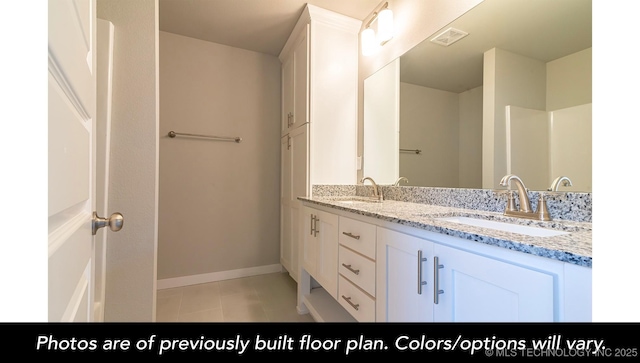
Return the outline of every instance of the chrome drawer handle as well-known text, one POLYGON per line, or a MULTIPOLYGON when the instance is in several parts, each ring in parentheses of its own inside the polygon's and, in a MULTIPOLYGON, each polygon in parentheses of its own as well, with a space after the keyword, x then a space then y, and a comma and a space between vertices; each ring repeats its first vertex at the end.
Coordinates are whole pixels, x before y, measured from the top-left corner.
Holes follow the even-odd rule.
POLYGON ((358 235, 353 235, 352 233, 348 232, 343 232, 343 234, 347 236, 355 239, 358 240, 360 239, 360 236, 358 235))
POLYGON ((359 304, 355 304, 351 302, 351 297, 346 297, 343 295, 342 294, 342 298, 346 300, 355 310, 359 310, 359 304))
POLYGON ((422 256, 422 250, 418 250, 418 263, 417 274, 418 274, 417 278, 418 282, 417 291, 418 294, 422 294, 422 286, 427 284, 427 282, 422 280, 422 263, 428 259, 422 256))
POLYGON ((359 270, 356 270, 351 267, 351 264, 347 265, 343 263, 342 262, 342 266, 346 268, 350 271, 354 273, 355 275, 359 275, 359 270))
POLYGON ((439 259, 436 255, 434 258, 434 304, 438 304, 439 302, 439 295, 444 293, 444 290, 439 289, 439 269, 443 268, 445 266, 441 264, 439 264, 439 259))

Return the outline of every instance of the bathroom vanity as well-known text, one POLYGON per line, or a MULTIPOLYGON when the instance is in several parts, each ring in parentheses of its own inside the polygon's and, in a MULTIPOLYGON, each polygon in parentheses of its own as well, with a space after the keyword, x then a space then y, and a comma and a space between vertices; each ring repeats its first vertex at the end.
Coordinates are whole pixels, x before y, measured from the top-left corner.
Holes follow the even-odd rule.
POLYGON ((300 281, 298 285, 298 307, 301 313, 309 311, 317 321, 409 322, 591 322, 591 223, 566 220, 539 221, 505 216, 496 212, 393 200, 378 202, 363 196, 299 197, 303 205, 301 219, 300 281))

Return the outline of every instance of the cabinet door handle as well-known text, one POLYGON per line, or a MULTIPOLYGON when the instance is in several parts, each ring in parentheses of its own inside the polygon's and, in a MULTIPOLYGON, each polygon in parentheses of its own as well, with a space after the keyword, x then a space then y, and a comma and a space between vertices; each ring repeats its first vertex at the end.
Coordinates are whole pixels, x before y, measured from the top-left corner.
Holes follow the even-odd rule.
POLYGON ((360 239, 360 236, 358 235, 353 235, 352 233, 348 232, 343 232, 343 234, 347 236, 355 239, 358 240, 360 239))
POLYGON ((439 260, 437 256, 434 256, 434 304, 438 304, 439 300, 439 294, 443 294, 444 292, 445 291, 439 289, 439 269, 443 268, 444 266, 445 265, 439 264, 439 260))
POLYGON ((313 235, 314 231, 314 223, 315 217, 312 213, 310 216, 310 235, 313 235))
POLYGON ((290 150, 291 146, 291 138, 288 134, 287 136, 287 150, 290 150))
POLYGON ((351 297, 346 297, 343 295, 342 294, 342 298, 346 300, 349 305, 351 305, 355 310, 359 310, 359 304, 355 304, 352 302, 351 301, 351 297))
POLYGON ((344 267, 355 274, 355 275, 359 275, 359 270, 353 269, 351 266, 351 264, 347 265, 347 264, 342 263, 343 268, 344 267))
POLYGON ((422 263, 427 260, 427 259, 422 256, 422 251, 418 249, 418 270, 417 268, 418 274, 418 289, 417 293, 422 295, 422 286, 427 284, 427 282, 422 280, 422 263))
POLYGON ((314 217, 314 226, 313 233, 314 237, 317 236, 317 235, 319 232, 317 225, 317 222, 321 221, 315 216, 314 217))

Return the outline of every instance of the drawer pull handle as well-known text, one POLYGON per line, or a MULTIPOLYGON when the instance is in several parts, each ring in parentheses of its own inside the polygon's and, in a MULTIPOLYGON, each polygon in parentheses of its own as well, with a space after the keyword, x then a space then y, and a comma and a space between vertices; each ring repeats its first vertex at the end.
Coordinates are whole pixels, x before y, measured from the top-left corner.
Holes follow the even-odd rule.
POLYGON ((444 293, 444 290, 439 289, 439 269, 443 268, 445 266, 441 264, 439 264, 439 259, 436 255, 434 258, 434 304, 438 304, 439 302, 439 295, 444 293))
POLYGON ((417 292, 418 294, 422 294, 422 286, 427 284, 427 282, 422 280, 422 263, 428 259, 422 256, 422 250, 418 250, 418 265, 417 272, 418 276, 417 281, 418 281, 417 292))
POLYGON ((359 275, 359 270, 356 270, 351 267, 351 264, 347 265, 343 263, 342 264, 343 268, 344 267, 355 274, 355 275, 359 275))
POLYGON ((355 310, 359 310, 359 304, 355 304, 351 302, 351 297, 346 297, 343 295, 342 294, 342 298, 346 300, 349 305, 351 305, 355 310))
POLYGON ((342 232, 343 234, 347 236, 355 239, 358 240, 360 239, 360 236, 358 235, 353 235, 352 233, 348 232, 342 232))

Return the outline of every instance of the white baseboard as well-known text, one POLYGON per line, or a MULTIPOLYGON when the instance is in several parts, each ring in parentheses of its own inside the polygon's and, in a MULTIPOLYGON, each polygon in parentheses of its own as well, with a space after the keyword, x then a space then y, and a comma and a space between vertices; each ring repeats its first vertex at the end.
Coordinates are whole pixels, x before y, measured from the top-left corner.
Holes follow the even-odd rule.
POLYGON ((219 281, 252 276, 286 271, 281 264, 272 264, 274 265, 269 265, 240 269, 216 272, 204 274, 195 275, 164 279, 157 281, 157 288, 158 290, 185 286, 219 281))

